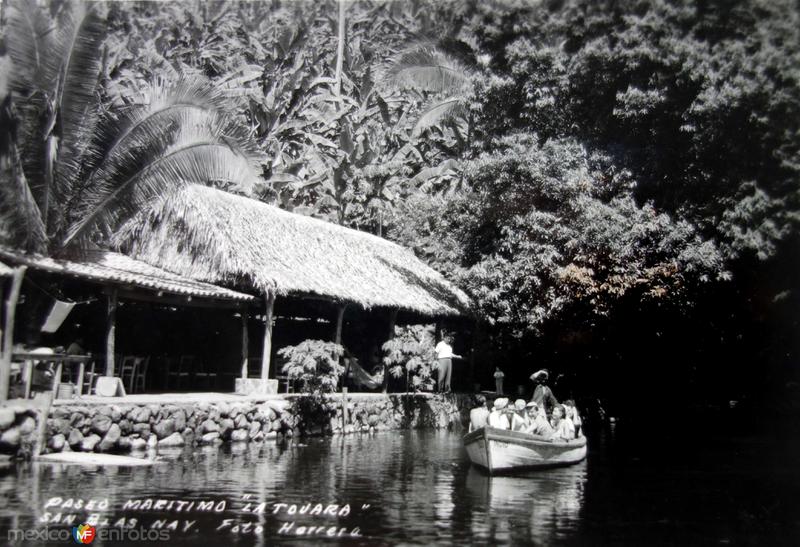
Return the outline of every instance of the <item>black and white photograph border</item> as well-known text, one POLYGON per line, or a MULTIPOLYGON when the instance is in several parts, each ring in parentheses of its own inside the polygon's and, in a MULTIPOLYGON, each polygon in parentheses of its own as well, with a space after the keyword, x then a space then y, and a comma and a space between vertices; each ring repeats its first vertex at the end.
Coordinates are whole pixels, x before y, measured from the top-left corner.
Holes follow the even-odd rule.
POLYGON ((797 545, 800 540, 800 55, 800 7, 795 0, 0 0, 0 542, 13 547, 47 545, 509 545, 566 546, 797 545))

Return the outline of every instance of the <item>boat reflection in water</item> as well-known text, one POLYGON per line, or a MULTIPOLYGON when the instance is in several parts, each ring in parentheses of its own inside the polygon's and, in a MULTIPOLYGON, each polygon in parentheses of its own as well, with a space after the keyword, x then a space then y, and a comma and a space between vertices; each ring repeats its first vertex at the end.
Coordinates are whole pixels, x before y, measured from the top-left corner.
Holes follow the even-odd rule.
POLYGON ((332 526, 358 536, 325 541, 332 545, 384 545, 555 544, 568 542, 580 526, 586 476, 586 462, 554 470, 525 472, 514 477, 490 477, 467 462, 459 433, 410 431, 330 438, 305 439, 300 442, 239 445, 161 452, 157 457, 165 463, 149 467, 113 467, 68 465, 39 462, 0 468, 0 537, 7 537, 8 529, 66 529, 97 515, 98 530, 125 525, 152 529, 174 525, 169 544, 176 547, 191 547, 212 542, 239 547, 270 545, 274 542, 307 545, 321 538, 292 537, 301 527, 332 526), (309 505, 349 505, 349 515, 290 514, 288 507, 309 505), (211 507, 201 511, 200 501, 211 507), (188 501, 187 509, 177 509, 188 501))
POLYGON ((530 471, 511 476, 489 476, 475 467, 470 467, 466 475, 465 486, 474 510, 473 527, 473 537, 500 543, 517 543, 551 544, 570 535, 578 524, 584 498, 584 489, 587 473, 587 463, 584 461, 570 467, 547 470, 530 471))

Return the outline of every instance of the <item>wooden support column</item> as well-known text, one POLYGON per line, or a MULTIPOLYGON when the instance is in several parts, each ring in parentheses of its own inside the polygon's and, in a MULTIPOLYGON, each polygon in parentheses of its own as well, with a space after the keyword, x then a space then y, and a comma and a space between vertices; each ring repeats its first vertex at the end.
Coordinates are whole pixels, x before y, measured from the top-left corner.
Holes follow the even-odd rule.
POLYGON ((249 341, 248 326, 248 311, 246 307, 243 307, 241 311, 241 324, 242 328, 241 349, 242 357, 241 378, 246 379, 248 378, 249 341))
POLYGON ((2 330, 2 339, 0 339, 0 402, 5 402, 8 398, 10 383, 11 361, 12 360, 14 328, 16 309, 22 283, 26 270, 26 266, 21 266, 14 269, 11 285, 7 298, 5 300, 5 323, 2 330))
MULTIPOLYGON (((342 341, 343 318, 347 304, 340 304, 337 309, 336 327, 334 337, 334 343, 341 345, 342 341)), ((346 369, 340 378, 339 382, 343 383, 346 375, 346 369)), ((341 356, 336 356, 336 364, 340 364, 341 360, 341 356)))
POLYGON ((105 375, 110 377, 114 376, 115 368, 115 340, 117 301, 117 288, 114 288, 108 295, 108 302, 106 322, 106 360, 105 375))
MULTIPOLYGON (((398 309, 392 309, 390 312, 389 322, 388 335, 387 341, 394 338, 396 322, 398 313, 398 309)), ((389 370, 387 366, 384 361, 383 370, 383 375, 382 392, 387 394, 388 388, 388 384, 389 370)))
POLYGON ((336 327, 334 341, 337 344, 341 344, 342 340, 343 317, 347 306, 346 304, 342 304, 338 306, 337 312, 336 327))
POLYGON ((269 378, 272 342, 272 328, 275 294, 271 292, 265 296, 265 328, 263 342, 263 347, 261 373, 261 379, 264 380, 269 378))

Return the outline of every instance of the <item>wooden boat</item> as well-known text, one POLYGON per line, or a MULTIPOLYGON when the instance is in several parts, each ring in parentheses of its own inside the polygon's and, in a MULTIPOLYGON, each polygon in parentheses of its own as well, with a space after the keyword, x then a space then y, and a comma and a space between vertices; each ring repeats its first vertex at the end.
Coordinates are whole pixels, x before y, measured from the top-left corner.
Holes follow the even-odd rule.
POLYGON ((586 456, 587 444, 584 436, 568 441, 551 441, 541 437, 519 432, 493 428, 488 426, 474 431, 464 436, 463 441, 471 462, 487 470, 491 474, 512 472, 516 470, 554 467, 574 464, 583 460, 586 456))

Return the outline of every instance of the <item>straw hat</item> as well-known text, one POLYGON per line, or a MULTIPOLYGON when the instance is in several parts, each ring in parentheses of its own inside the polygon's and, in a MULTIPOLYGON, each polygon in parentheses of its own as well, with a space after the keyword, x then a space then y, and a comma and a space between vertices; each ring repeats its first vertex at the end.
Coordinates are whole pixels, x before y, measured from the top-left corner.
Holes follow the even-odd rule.
POLYGON ((499 398, 494 400, 494 408, 498 410, 500 410, 504 408, 508 405, 508 399, 506 398, 499 398))
POLYGON ((535 381, 536 380, 544 379, 545 380, 549 378, 549 371, 546 369, 541 369, 533 374, 530 378, 535 381))
POLYGON ((525 401, 522 399, 517 399, 514 404, 515 408, 520 411, 524 409, 526 405, 525 401))

